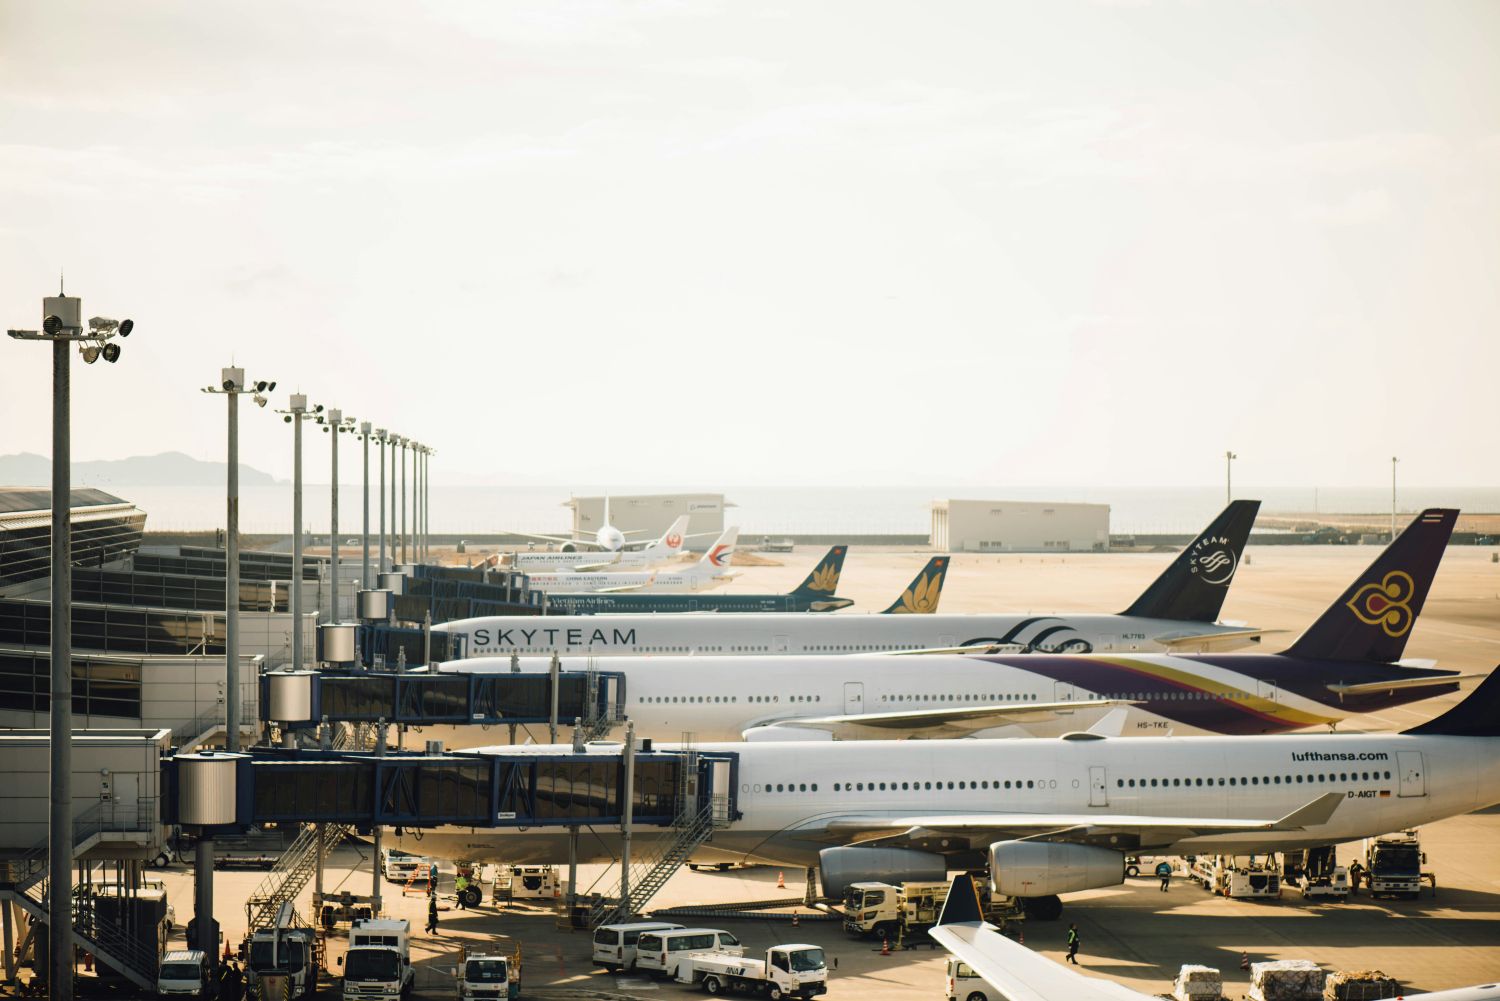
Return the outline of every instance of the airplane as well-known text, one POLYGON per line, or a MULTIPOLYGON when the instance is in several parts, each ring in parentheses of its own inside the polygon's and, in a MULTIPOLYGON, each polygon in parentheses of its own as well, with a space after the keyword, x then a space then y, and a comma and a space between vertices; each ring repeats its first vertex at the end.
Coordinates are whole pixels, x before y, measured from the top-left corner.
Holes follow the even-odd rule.
MULTIPOLYGON (((798 587, 784 594, 718 594, 698 596, 644 593, 604 594, 557 593, 548 595, 549 614, 669 613, 694 611, 763 613, 770 612, 826 612, 853 605, 852 599, 835 597, 848 547, 833 546, 798 587)), ((937 577, 939 591, 942 577, 937 577)))
MULTIPOLYGON (((1041 956, 984 921, 980 894, 972 876, 964 872, 954 877, 937 925, 928 934, 995 990, 984 997, 1009 1001, 1158 1001, 1160 995, 1146 993, 1070 968, 1041 956)), ((1434 1001, 1500 1001, 1500 984, 1491 983, 1418 994, 1404 993, 1401 997, 1434 1001)))
POLYGON ((549 593, 585 592, 606 593, 633 592, 688 593, 711 590, 731 580, 735 575, 728 572, 736 545, 739 528, 731 527, 723 532, 698 561, 680 570, 608 571, 593 573, 530 573, 527 579, 529 588, 549 593))
MULTIPOLYGON (((1236 624, 1216 622, 1260 502, 1235 500, 1176 558, 1130 607, 1120 614, 868 615, 809 616, 796 614, 650 616, 630 615, 477 617, 434 625, 434 631, 464 636, 467 656, 576 654, 604 657, 689 653, 735 655, 846 653, 985 648, 1012 649, 1024 652, 1199 651, 1230 649, 1259 642, 1263 631, 1236 624)), ((931 582, 908 602, 913 612, 932 599, 931 582)))
MULTIPOLYGON (((693 862, 819 866, 824 895, 841 898, 851 883, 946 879, 950 870, 987 868, 993 894, 1017 899, 1033 919, 1054 920, 1062 913, 1062 894, 1123 884, 1127 855, 1248 854, 1334 846, 1449 818, 1500 803, 1500 670, 1442 716, 1401 733, 1112 738, 1099 736, 989 740, 702 743, 656 747, 727 756, 733 789, 702 788, 696 808, 706 812, 723 808, 712 799, 732 792, 729 818, 689 855, 693 862)), ((453 858, 526 864, 559 864, 569 859, 568 803, 573 795, 620 795, 620 745, 595 742, 584 748, 599 764, 551 760, 565 745, 504 745, 467 752, 481 758, 493 754, 536 754, 538 805, 559 811, 537 826, 491 830, 446 826, 395 835, 397 847, 453 858)), ((574 842, 579 863, 611 862, 619 857, 621 829, 601 824, 574 842)), ((636 789, 659 805, 672 791, 636 789)))
POLYGON ((640 549, 599 552, 581 552, 569 550, 556 552, 518 553, 509 554, 508 565, 512 569, 530 573, 573 571, 584 572, 607 569, 616 570, 637 570, 659 565, 675 560, 684 552, 689 516, 679 516, 657 540, 646 544, 640 549))
MULTIPOLYGON (((1456 521, 1455 510, 1425 511, 1357 577, 1314 623, 1284 653, 995 655, 930 653, 919 659, 888 654, 621 658, 608 667, 623 677, 624 711, 642 737, 670 740, 688 729, 705 740, 799 740, 1046 736, 1086 730, 1107 734, 1258 734, 1337 726, 1353 717, 1450 693, 1469 675, 1433 668, 1431 662, 1401 660, 1456 521)), ((472 658, 439 664, 441 673, 503 673, 513 668, 510 658, 472 658)), ((455 731, 450 743, 474 739, 455 731)), ((565 669, 584 669, 586 665, 563 661, 565 669)))
POLYGON ((609 495, 604 498, 603 523, 591 539, 575 530, 571 536, 564 537, 533 533, 517 532, 509 533, 526 538, 536 539, 559 545, 561 552, 571 553, 577 552, 580 547, 592 546, 602 552, 620 552, 628 544, 625 535, 630 534, 640 534, 636 531, 623 532, 612 525, 609 495))

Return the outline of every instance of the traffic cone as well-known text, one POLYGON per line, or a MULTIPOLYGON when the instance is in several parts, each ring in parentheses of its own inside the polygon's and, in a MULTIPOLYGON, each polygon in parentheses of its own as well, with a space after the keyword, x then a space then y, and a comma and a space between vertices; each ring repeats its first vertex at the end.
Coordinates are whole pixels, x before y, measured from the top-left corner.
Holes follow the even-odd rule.
POLYGON ((1250 963, 1247 951, 1242 951, 1242 955, 1240 963, 1240 969, 1247 972, 1250 968, 1250 963))
POLYGON ((792 916, 791 924, 794 928, 800 926, 800 915, 794 912, 792 916))
POLYGON ((786 885, 783 871, 778 871, 777 882, 777 889, 785 889, 786 885))
POLYGON ((891 951, 889 945, 889 941, 888 937, 883 937, 882 942, 882 947, 880 955, 885 956, 891 956, 891 951))

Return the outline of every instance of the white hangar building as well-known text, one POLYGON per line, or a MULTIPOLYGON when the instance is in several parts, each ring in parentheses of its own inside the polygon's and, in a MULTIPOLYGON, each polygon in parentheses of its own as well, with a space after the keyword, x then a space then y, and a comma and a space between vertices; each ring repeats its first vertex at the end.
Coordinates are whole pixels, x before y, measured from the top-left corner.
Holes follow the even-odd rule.
POLYGON ((946 552, 1087 552, 1108 550, 1110 506, 1103 504, 948 499, 932 503, 930 544, 934 550, 946 552))

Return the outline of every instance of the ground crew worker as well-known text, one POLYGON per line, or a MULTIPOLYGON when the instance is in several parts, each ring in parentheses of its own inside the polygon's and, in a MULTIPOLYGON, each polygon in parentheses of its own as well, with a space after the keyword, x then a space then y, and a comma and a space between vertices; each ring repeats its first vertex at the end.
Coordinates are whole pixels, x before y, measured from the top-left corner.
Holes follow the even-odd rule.
POLYGON ((427 933, 438 934, 438 912, 436 895, 432 893, 429 897, 428 915, 426 929, 427 933))
POLYGON ((1080 938, 1076 923, 1072 923, 1069 927, 1067 939, 1068 952, 1066 958, 1067 961, 1077 965, 1076 955, 1080 944, 1080 938))
POLYGON ((468 879, 461 871, 456 878, 455 883, 457 909, 466 909, 465 898, 465 892, 469 883, 468 879))
POLYGON ((1168 892, 1172 871, 1172 867, 1167 861, 1163 860, 1155 868, 1155 873, 1161 879, 1160 888, 1161 892, 1168 892))
POLYGON ((1360 862, 1356 859, 1351 864, 1348 870, 1352 895, 1357 895, 1361 881, 1362 881, 1365 871, 1360 862))

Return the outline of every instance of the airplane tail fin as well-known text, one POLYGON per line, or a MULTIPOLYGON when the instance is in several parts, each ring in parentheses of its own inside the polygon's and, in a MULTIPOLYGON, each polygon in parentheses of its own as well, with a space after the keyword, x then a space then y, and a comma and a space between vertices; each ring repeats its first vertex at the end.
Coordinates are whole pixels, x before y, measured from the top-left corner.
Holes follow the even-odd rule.
POLYGON ((1395 661, 1401 659, 1410 631, 1419 615, 1457 519, 1457 509, 1427 509, 1419 515, 1284 654, 1311 659, 1395 661))
POLYGON ((797 595, 833 596, 838 586, 844 561, 847 551, 847 546, 837 545, 832 547, 824 557, 801 583, 791 593, 797 595))
POLYGON ((1209 526, 1180 553, 1177 557, 1123 614, 1136 617, 1188 621, 1213 622, 1218 619, 1228 588, 1234 577, 1260 505, 1259 500, 1237 500, 1231 502, 1209 526))
POLYGON ((687 538, 686 531, 689 521, 689 517, 684 515, 678 517, 657 541, 655 546, 664 549, 667 555, 675 557, 682 552, 687 538))
POLYGON ((731 526, 725 530, 700 559, 699 563, 716 571, 729 570, 736 545, 739 530, 737 526, 731 526))
POLYGON ((1467 736, 1500 737, 1500 668, 1496 668, 1462 701, 1450 708, 1441 716, 1402 732, 1414 735, 1467 736))
POLYGON ((920 613, 935 613, 938 608, 941 593, 949 563, 949 556, 938 556, 930 559, 923 569, 891 606, 884 610, 883 614, 920 613))

